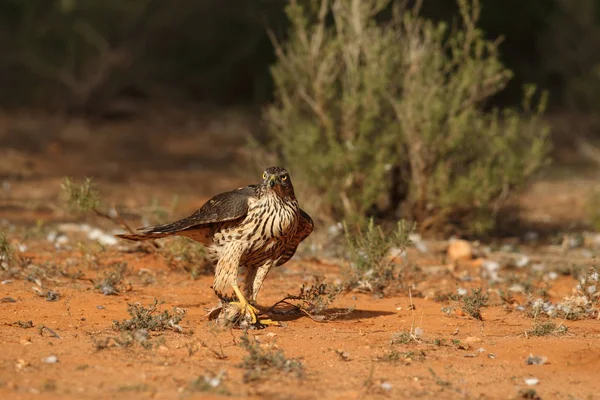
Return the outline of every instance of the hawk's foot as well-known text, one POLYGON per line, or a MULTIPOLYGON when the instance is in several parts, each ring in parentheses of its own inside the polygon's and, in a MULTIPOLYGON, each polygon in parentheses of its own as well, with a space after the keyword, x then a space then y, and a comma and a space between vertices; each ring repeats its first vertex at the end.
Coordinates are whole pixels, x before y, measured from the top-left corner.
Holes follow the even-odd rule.
MULTIPOLYGON (((233 285, 233 288, 239 300, 224 304, 219 313, 216 321, 222 325, 232 325, 243 329, 248 328, 263 328, 270 325, 280 326, 279 322, 268 319, 259 319, 260 311, 248 302, 237 286, 233 285)), ((217 309, 213 309, 216 312, 210 313, 210 316, 215 316, 217 309)))

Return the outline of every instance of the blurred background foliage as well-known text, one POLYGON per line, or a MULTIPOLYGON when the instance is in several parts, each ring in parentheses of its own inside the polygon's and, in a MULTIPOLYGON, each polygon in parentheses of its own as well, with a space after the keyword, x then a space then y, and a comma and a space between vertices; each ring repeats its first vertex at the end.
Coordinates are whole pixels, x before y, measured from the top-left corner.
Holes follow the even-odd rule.
POLYGON ((493 228, 499 207, 513 190, 524 186, 537 170, 546 164, 548 150, 574 147, 600 161, 591 143, 600 137, 600 0, 480 0, 475 30, 460 8, 476 0, 330 0, 322 19, 328 40, 315 64, 331 69, 327 82, 318 80, 319 70, 310 71, 310 51, 298 27, 319 28, 315 21, 304 21, 304 9, 309 19, 319 15, 321 0, 5 0, 0 3, 0 106, 4 109, 29 109, 89 116, 126 118, 143 110, 144 105, 174 108, 197 104, 226 109, 240 107, 264 122, 261 130, 252 130, 263 149, 261 163, 268 159, 296 167, 296 183, 329 193, 327 203, 315 206, 336 219, 350 216, 392 218, 405 216, 424 225, 468 224, 470 233, 481 234, 493 228), (351 19, 342 29, 340 23, 355 3, 377 11, 363 20, 370 30, 364 39, 352 40, 351 19), (301 96, 325 94, 318 114, 335 123, 321 127, 301 96), (407 68, 413 44, 422 40, 427 46, 425 68, 407 68), (394 10, 418 10, 411 27, 394 10), (346 53, 357 50, 362 55, 352 61, 346 53), (347 151, 348 144, 357 144, 359 151, 347 151), (472 107, 453 107, 463 100, 472 107), (325 147, 321 143, 324 137, 332 138, 325 147), (547 143, 549 124, 552 145, 547 143))
MULTIPOLYGON (((268 68, 275 60, 272 44, 265 31, 269 27, 281 40, 288 24, 284 11, 287 0, 174 0, 170 1, 152 0, 121 1, 117 0, 5 0, 0 3, 0 106, 32 106, 80 112, 95 112, 118 97, 140 97, 164 101, 192 101, 222 104, 263 104, 272 98, 273 87, 268 68)), ((494 98, 500 106, 520 103, 523 83, 530 82, 551 92, 551 106, 587 113, 596 112, 600 106, 599 92, 600 75, 600 0, 483 0, 479 26, 490 39, 504 37, 500 50, 503 63, 515 74, 507 88, 494 98)), ((458 17, 456 2, 445 0, 424 0, 422 16, 438 21, 455 22, 458 17)))

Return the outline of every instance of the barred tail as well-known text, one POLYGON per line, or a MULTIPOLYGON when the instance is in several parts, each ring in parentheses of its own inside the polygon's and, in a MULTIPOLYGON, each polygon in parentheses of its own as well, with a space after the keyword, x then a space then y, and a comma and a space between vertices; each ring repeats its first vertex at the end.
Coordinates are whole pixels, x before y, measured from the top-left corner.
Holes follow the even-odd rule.
POLYGON ((141 228, 136 231, 139 233, 127 234, 120 234, 114 235, 117 237, 129 240, 135 241, 139 241, 156 239, 174 235, 180 231, 176 225, 176 223, 169 223, 171 224, 158 225, 141 228))

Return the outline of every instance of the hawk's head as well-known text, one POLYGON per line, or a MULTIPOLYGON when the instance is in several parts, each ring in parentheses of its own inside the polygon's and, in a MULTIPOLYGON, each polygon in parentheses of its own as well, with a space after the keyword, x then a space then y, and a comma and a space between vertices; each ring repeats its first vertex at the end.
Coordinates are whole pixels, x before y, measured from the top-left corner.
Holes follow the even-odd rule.
POLYGON ((263 173, 263 183, 267 188, 267 190, 272 190, 281 197, 289 197, 294 198, 295 196, 293 186, 288 172, 283 168, 274 166, 266 169, 263 173))

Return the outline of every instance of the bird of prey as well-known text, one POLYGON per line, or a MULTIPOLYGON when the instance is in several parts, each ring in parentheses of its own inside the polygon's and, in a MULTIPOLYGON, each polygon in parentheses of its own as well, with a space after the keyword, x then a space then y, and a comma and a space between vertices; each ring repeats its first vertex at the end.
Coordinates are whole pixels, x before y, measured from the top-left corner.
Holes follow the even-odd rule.
POLYGON ((294 255, 299 244, 310 235, 314 227, 311 217, 299 207, 289 173, 282 167, 269 167, 263 172, 261 184, 251 185, 216 195, 190 216, 172 223, 141 228, 134 234, 124 234, 116 236, 131 240, 144 240, 160 238, 173 235, 186 236, 207 246, 209 256, 215 264, 215 274, 212 288, 223 304, 234 307, 237 321, 253 325, 266 325, 273 321, 258 319, 258 310, 247 301, 255 302, 259 291, 271 267, 283 265, 294 255))

